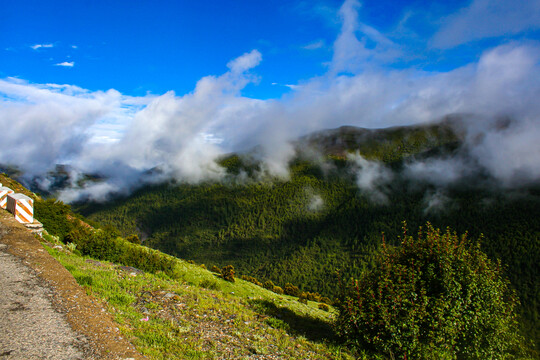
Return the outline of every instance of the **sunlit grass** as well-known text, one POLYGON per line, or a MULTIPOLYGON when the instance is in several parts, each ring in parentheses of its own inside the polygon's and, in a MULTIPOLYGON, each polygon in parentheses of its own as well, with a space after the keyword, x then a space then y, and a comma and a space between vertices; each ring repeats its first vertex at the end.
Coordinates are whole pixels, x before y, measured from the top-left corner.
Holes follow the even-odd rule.
POLYGON ((299 303, 296 298, 276 294, 249 282, 238 279, 234 283, 223 280, 214 273, 193 264, 178 260, 171 276, 145 273, 135 276, 121 270, 114 264, 106 262, 97 263, 67 251, 47 248, 73 275, 79 284, 85 287, 88 294, 104 301, 123 334, 135 345, 139 352, 152 359, 194 359, 241 358, 254 354, 274 354, 284 358, 299 359, 348 359, 352 358, 339 345, 333 342, 330 324, 333 318, 333 313, 318 309, 318 303, 309 301, 307 305, 299 303))

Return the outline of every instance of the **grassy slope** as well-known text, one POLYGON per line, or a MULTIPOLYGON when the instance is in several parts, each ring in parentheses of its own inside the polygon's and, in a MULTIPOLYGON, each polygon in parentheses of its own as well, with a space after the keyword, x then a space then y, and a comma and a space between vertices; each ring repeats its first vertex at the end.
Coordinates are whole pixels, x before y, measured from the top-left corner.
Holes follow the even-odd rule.
MULTIPOLYGON (((400 168, 400 160, 412 154, 423 158, 455 151, 457 138, 447 128, 434 126, 430 128, 395 128, 376 133, 363 129, 338 129, 330 134, 316 134, 304 141, 322 144, 323 149, 331 155, 324 160, 335 170, 330 172, 309 161, 300 160, 291 164, 291 180, 240 184, 163 185, 141 189, 125 199, 120 199, 103 205, 86 204, 79 209, 98 222, 114 224, 127 234, 141 231, 150 237, 147 244, 183 258, 222 266, 230 262, 243 274, 255 276, 261 280, 270 279, 282 287, 287 281, 310 291, 316 291, 332 296, 336 294, 335 270, 341 269, 344 277, 357 276, 370 265, 373 253, 379 246, 382 232, 386 234, 387 242, 396 239, 403 220, 407 220, 411 232, 428 220, 440 227, 450 226, 459 232, 470 231, 472 238, 484 233, 483 248, 492 259, 501 259, 513 284, 517 288, 524 305, 525 326, 529 335, 538 341, 539 294, 537 284, 540 259, 539 241, 540 230, 540 190, 534 188, 510 194, 490 190, 467 183, 445 189, 444 194, 450 200, 442 212, 426 213, 425 193, 435 195, 438 190, 427 184, 413 185, 399 177, 385 188, 391 206, 374 205, 367 196, 358 191, 342 153, 360 148, 368 157, 385 161, 396 170, 400 168), (320 211, 308 211, 309 200, 315 194, 325 202, 320 211)), ((233 174, 243 170, 251 174, 257 171, 257 164, 245 163, 240 157, 232 156, 222 162, 233 174)))
POLYGON ((331 324, 334 314, 317 309, 317 303, 311 302, 306 305, 299 303, 296 298, 276 294, 250 283, 238 279, 233 283, 225 281, 209 271, 180 260, 176 262, 173 277, 145 273, 134 276, 111 263, 96 261, 76 255, 69 251, 46 247, 49 252, 62 263, 87 290, 89 294, 105 301, 126 337, 131 340, 140 352, 152 359, 186 359, 243 358, 247 356, 272 354, 283 358, 300 359, 348 359, 352 357, 335 344, 331 324))

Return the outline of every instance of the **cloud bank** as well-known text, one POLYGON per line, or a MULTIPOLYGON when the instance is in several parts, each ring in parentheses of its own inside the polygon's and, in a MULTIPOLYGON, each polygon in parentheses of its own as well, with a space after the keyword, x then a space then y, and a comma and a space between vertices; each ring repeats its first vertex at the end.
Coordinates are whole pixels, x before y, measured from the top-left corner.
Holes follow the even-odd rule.
MULTIPOLYGON (((295 155, 290 140, 312 131, 346 125, 375 128, 429 122, 451 114, 466 114, 467 146, 474 159, 504 186, 512 186, 540 180, 540 76, 540 46, 532 42, 510 42, 486 50, 476 62, 444 72, 394 68, 389 66, 404 50, 375 29, 358 21, 360 5, 357 1, 346 1, 339 11, 342 27, 333 45, 333 55, 326 74, 291 86, 292 92, 278 99, 263 100, 246 97, 241 93, 248 84, 257 82, 256 68, 263 60, 263 55, 255 49, 231 60, 223 74, 201 78, 190 93, 178 95, 171 91, 164 94, 135 97, 126 96, 113 89, 106 91, 89 91, 72 85, 36 84, 14 78, 0 79, 0 124, 4 133, 0 148, 0 163, 17 165, 30 176, 43 174, 59 163, 67 163, 79 171, 104 175, 109 180, 86 189, 73 189, 63 193, 66 202, 85 194, 101 200, 109 193, 131 188, 143 182, 174 178, 181 181, 196 182, 221 179, 225 172, 215 161, 217 156, 258 146, 265 173, 284 178, 288 177, 287 162, 295 155), (501 127, 500 119, 510 119, 501 127)), ((466 165, 442 161, 410 166, 408 170, 413 176, 444 179, 445 171, 462 177, 468 171, 466 165)), ((446 26, 465 21, 467 14, 484 3, 479 0, 454 17, 435 35, 434 41, 447 45, 467 40, 445 39, 446 26)), ((378 178, 370 176, 385 170, 358 158, 358 167, 366 172, 358 177, 359 186, 367 190, 378 178)))

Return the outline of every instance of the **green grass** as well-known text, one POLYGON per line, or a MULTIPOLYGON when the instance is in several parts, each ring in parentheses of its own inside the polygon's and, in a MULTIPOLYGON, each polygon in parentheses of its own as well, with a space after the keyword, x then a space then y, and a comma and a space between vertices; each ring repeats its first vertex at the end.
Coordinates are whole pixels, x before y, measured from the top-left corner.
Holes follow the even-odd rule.
POLYGON ((77 282, 85 288, 88 294, 104 301, 123 334, 132 342, 141 353, 151 359, 191 359, 242 358, 255 354, 271 354, 290 359, 348 359, 352 358, 335 340, 331 325, 334 315, 332 311, 328 312, 318 309, 318 303, 309 301, 307 305, 299 303, 296 298, 276 294, 254 284, 238 279, 233 283, 225 281, 215 274, 196 265, 177 260, 172 276, 145 273, 135 276, 123 271, 115 264, 107 262, 96 263, 70 252, 46 247, 50 254, 60 261, 73 275, 77 282))

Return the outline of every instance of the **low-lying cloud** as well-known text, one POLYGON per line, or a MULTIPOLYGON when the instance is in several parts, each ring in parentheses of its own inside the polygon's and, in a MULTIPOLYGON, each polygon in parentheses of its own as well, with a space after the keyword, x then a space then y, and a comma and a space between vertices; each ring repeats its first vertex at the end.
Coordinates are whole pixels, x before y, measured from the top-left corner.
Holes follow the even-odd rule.
MULTIPOLYGON (((540 45, 532 42, 510 42, 485 51, 476 62, 445 72, 428 71, 413 68, 401 69, 387 66, 405 50, 372 28, 358 21, 359 2, 347 0, 339 12, 343 25, 334 45, 333 57, 326 74, 296 84, 291 92, 278 99, 262 100, 242 96, 242 89, 258 80, 256 69, 264 55, 255 49, 230 61, 224 74, 200 78, 192 92, 182 95, 171 92, 140 97, 126 96, 115 90, 91 91, 70 85, 36 84, 13 78, 0 79, 0 125, 4 132, 0 144, 0 163, 16 165, 29 176, 42 175, 60 163, 68 163, 79 172, 105 175, 106 182, 84 189, 71 189, 63 192, 64 200, 74 200, 82 193, 102 200, 108 193, 139 186, 142 182, 170 179, 192 182, 221 179, 226 172, 215 161, 221 155, 259 146, 264 172, 287 179, 287 163, 296 155, 290 141, 312 131, 346 125, 374 128, 430 122, 451 114, 463 114, 467 149, 477 163, 505 187, 518 185, 540 180, 540 45), (377 46, 367 46, 366 37, 377 46), (511 119, 500 126, 500 118, 511 119)), ((410 164, 407 170, 411 176, 444 183, 468 174, 468 164, 455 160, 410 164)), ((361 189, 376 189, 373 184, 389 176, 383 169, 358 156, 354 158, 359 168, 358 184, 361 189)), ((378 200, 384 202, 384 192, 379 191, 378 200)))
POLYGON ((360 153, 350 154, 348 158, 353 164, 352 170, 355 171, 355 175, 356 183, 361 192, 365 194, 369 199, 375 203, 382 204, 388 204, 387 190, 386 187, 394 178, 394 173, 382 163, 377 161, 372 161, 365 159, 360 153))

